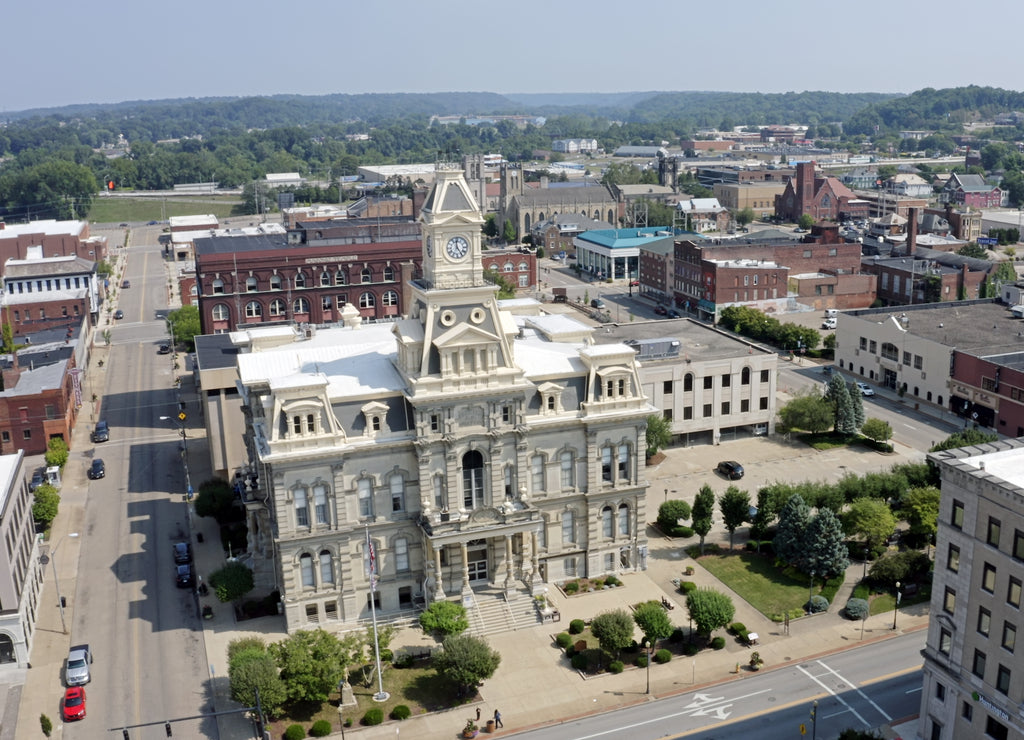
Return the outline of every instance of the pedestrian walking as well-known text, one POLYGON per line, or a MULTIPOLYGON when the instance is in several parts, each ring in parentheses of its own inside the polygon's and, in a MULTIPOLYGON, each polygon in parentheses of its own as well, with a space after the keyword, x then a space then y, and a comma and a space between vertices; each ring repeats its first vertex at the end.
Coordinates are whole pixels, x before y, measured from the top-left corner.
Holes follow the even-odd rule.
POLYGON ((476 721, 479 721, 481 718, 481 711, 480 707, 476 707, 476 721))
POLYGON ((494 712, 494 718, 495 726, 499 728, 503 728, 503 725, 500 712, 496 709, 494 712))

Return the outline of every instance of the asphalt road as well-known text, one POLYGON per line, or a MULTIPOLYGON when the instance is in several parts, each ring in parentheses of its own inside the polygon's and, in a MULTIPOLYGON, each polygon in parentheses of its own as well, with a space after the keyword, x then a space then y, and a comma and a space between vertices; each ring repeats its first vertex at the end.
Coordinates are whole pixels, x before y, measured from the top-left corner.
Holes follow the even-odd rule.
POLYGON ((866 730, 919 711, 924 632, 918 632, 819 659, 813 659, 777 670, 754 673, 741 668, 742 678, 732 683, 700 689, 675 696, 515 735, 528 740, 590 740, 627 737, 631 740, 659 740, 684 737, 708 740, 790 740, 800 737, 800 724, 805 725, 806 735, 825 740, 833 738, 846 728, 866 730), (818 701, 815 729, 810 716, 814 701, 818 701))
MULTIPOLYGON (((187 535, 188 524, 177 422, 177 400, 173 385, 173 356, 156 354, 159 344, 166 340, 166 279, 154 229, 153 245, 130 247, 127 276, 133 287, 117 292, 125 317, 112 325, 110 349, 98 349, 97 358, 106 355, 106 386, 98 413, 88 403, 90 423, 99 415, 111 424, 111 440, 95 446, 92 453, 106 462, 106 477, 89 485, 78 575, 64 590, 73 588, 76 604, 72 643, 89 642, 95 654, 92 683, 88 686, 88 719, 64 726, 64 738, 111 738, 110 728, 197 714, 208 707, 205 650, 195 599, 190 590, 176 588, 171 544, 187 535), (161 421, 159 416, 171 416, 173 421, 161 421)), ((215 723, 194 721, 174 724, 175 737, 217 737, 215 723)), ((132 738, 163 736, 163 727, 132 731, 132 738)))

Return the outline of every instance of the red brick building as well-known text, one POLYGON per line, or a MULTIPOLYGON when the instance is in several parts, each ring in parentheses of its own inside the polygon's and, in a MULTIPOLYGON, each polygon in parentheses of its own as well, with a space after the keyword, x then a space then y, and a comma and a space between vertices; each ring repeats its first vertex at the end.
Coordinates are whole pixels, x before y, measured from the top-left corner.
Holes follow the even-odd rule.
POLYGON ((868 217, 870 207, 867 201, 862 200, 836 177, 815 177, 815 162, 803 162, 796 165, 796 175, 787 183, 786 188, 781 195, 777 195, 775 201, 775 215, 785 221, 796 222, 803 214, 808 214, 818 223, 868 217))
POLYGON ((400 218, 373 220, 341 220, 298 225, 284 236, 276 235, 208 237, 196 240, 196 280, 202 333, 227 332, 248 324, 283 323, 320 325, 340 321, 342 308, 351 302, 365 320, 400 316, 408 304, 407 283, 420 274, 422 249, 419 223, 400 218))
POLYGON ((505 279, 511 282, 517 289, 528 290, 537 287, 537 255, 521 251, 507 250, 489 250, 482 253, 481 260, 484 271, 494 274, 499 274, 505 279))
POLYGON ((33 256, 46 258, 60 256, 76 256, 93 261, 101 261, 107 257, 107 238, 101 236, 91 237, 88 222, 82 221, 65 221, 46 220, 31 222, 27 224, 6 224, 0 220, 0 267, 10 260, 25 260, 33 256), (41 247, 41 250, 29 251, 33 247, 41 247))
POLYGON ((954 350, 950 383, 950 409, 956 414, 972 422, 1011 437, 1024 437, 1024 371, 1021 362, 1024 357, 1021 352, 1000 353, 992 357, 954 350))

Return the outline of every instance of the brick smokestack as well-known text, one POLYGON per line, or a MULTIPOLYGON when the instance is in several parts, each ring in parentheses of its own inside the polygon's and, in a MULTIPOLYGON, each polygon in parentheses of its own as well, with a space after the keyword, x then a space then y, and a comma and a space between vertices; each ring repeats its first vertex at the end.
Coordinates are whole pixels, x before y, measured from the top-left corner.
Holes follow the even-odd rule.
POLYGON ((815 162, 803 162, 797 164, 796 179, 796 191, 799 211, 798 216, 810 212, 814 194, 815 162))
POLYGON ((907 240, 906 238, 907 250, 907 255, 912 257, 916 249, 916 242, 918 234, 918 219, 917 221, 918 212, 917 208, 912 207, 908 209, 907 240))

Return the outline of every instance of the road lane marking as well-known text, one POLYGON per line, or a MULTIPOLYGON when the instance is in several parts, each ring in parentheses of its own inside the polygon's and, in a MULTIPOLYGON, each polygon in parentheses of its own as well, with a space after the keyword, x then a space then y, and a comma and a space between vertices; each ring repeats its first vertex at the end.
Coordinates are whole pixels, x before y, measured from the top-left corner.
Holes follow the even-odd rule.
POLYGON ((855 689, 858 694, 881 714, 887 722, 891 721, 891 716, 886 713, 874 700, 870 698, 855 684, 842 677, 836 670, 832 669, 820 660, 818 660, 819 665, 828 670, 838 678, 846 683, 850 687, 855 689))
POLYGON ((906 691, 905 694, 909 695, 910 694, 920 692, 923 690, 923 687, 917 687, 906 691))
POLYGON ((824 683, 801 666, 797 666, 798 670, 806 675, 810 679, 843 705, 863 724, 865 728, 873 727, 847 702, 839 695, 824 683))

